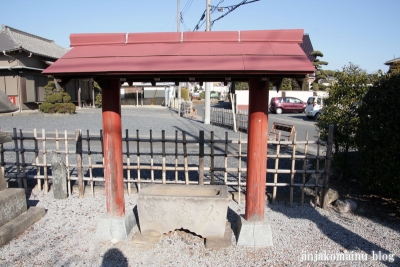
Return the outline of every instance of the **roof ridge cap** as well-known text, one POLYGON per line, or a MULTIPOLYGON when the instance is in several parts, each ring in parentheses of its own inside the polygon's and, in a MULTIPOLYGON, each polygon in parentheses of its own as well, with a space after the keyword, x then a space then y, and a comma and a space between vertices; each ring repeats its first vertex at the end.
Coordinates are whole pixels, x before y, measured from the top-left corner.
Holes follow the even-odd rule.
MULTIPOLYGON (((33 37, 45 41, 52 43, 54 43, 54 40, 49 39, 33 34, 27 32, 11 27, 10 27, 6 25, 4 25, 5 27, 5 29, 6 27, 12 36, 12 31, 18 32, 18 33, 33 37)), ((13 37, 14 39, 14 36, 13 37)))

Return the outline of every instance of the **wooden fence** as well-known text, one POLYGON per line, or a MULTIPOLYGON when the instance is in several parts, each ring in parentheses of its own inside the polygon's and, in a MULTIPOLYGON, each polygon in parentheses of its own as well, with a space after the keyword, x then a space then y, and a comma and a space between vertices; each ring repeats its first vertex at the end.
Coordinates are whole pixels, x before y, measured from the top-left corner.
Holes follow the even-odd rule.
MULTIPOLYGON (((145 183, 208 184, 224 184, 236 191, 240 192, 244 191, 246 185, 247 157, 247 140, 242 140, 240 132, 238 140, 230 140, 226 131, 224 138, 216 138, 213 132, 207 133, 207 139, 203 130, 196 137, 187 133, 175 131, 175 135, 167 137, 164 130, 159 137, 154 137, 151 129, 148 136, 140 135, 138 129, 133 135, 126 129, 123 136, 124 181, 129 195, 133 189, 140 190, 141 185, 145 183)), ((104 184, 103 171, 103 143, 102 131, 96 135, 87 131, 83 134, 79 129, 75 133, 59 132, 48 133, 44 130, 29 132, 14 129, 12 135, 13 142, 6 143, 0 146, 0 160, 2 169, 8 181, 13 182, 26 189, 32 184, 48 192, 52 180, 50 159, 51 153, 57 153, 62 159, 67 169, 68 191, 71 195, 73 183, 89 186, 93 195, 95 186, 104 184)), ((295 194, 304 204, 305 188, 312 187, 316 192, 323 190, 322 195, 328 190, 331 158, 332 142, 326 143, 320 140, 308 140, 308 134, 304 140, 297 140, 296 131, 292 141, 269 141, 268 145, 266 186, 274 204, 278 193, 289 195, 291 205, 295 194), (315 184, 306 184, 309 174, 316 174, 315 184), (310 146, 315 147, 315 151, 310 153, 310 146), (320 167, 323 161, 325 168, 320 167), (326 147, 326 155, 322 149, 326 147)), ((332 140, 333 127, 330 133, 330 140, 332 140)), ((314 200, 317 201, 317 193, 314 200)))

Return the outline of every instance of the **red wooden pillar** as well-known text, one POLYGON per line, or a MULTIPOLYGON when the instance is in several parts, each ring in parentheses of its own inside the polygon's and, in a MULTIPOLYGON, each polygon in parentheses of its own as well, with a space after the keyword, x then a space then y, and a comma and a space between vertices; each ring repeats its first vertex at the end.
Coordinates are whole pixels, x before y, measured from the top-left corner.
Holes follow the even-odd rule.
POLYGON ((108 215, 116 217, 121 217, 125 215, 124 189, 123 178, 122 138, 121 114, 120 95, 120 82, 119 78, 104 81, 101 85, 102 87, 102 111, 103 133, 104 161, 104 172, 106 196, 106 206, 108 215))
POLYGON ((264 217, 266 178, 267 147, 268 135, 268 105, 269 83, 258 78, 250 78, 249 83, 249 109, 248 132, 247 170, 246 202, 245 213, 245 221, 263 221, 264 217))

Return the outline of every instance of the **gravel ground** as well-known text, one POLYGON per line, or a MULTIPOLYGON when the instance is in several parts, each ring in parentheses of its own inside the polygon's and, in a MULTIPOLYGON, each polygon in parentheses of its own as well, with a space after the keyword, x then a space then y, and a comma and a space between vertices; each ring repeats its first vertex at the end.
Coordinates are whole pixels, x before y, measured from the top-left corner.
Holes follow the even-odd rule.
MULTIPOLYGON (((75 194, 64 200, 54 200, 52 192, 46 194, 41 191, 33 190, 28 197, 28 204, 43 207, 48 211, 45 216, 22 234, 0 249, 0 267, 11 266, 400 266, 400 229, 396 226, 347 213, 341 214, 331 209, 325 210, 315 209, 309 204, 302 206, 296 204, 290 208, 285 203, 266 204, 265 215, 272 227, 274 247, 264 248, 249 248, 236 246, 234 233, 232 235, 232 247, 225 249, 206 249, 202 238, 180 231, 176 231, 163 235, 158 243, 153 245, 140 245, 132 242, 133 235, 138 233, 138 227, 134 227, 127 241, 113 242, 96 240, 95 233, 98 219, 105 211, 105 196, 102 192, 80 199, 75 194), (315 253, 331 255, 350 255, 358 253, 367 260, 339 261, 305 261, 306 257, 315 257, 315 253), (394 261, 374 261, 372 254, 379 255, 379 252, 394 261)), ((229 201, 228 219, 235 230, 238 214, 244 214, 244 204, 229 201)), ((131 210, 136 206, 137 194, 125 195, 126 210, 131 210)))
MULTIPOLYGON (((239 247, 235 245, 236 236, 232 233, 232 246, 227 249, 206 249, 202 238, 180 231, 165 234, 156 245, 133 244, 132 237, 139 232, 136 226, 127 241, 113 242, 99 242, 94 236, 99 217, 105 213, 105 197, 101 190, 96 190, 95 197, 88 194, 81 200, 74 194, 65 200, 55 200, 51 192, 46 194, 42 191, 33 190, 27 195, 28 205, 44 207, 47 213, 43 218, 22 234, 0 249, 0 266, 192 266, 400 266, 400 227, 398 221, 385 222, 376 218, 367 218, 361 213, 338 213, 331 208, 327 210, 315 209, 308 203, 303 206, 296 204, 291 208, 281 201, 274 205, 266 204, 265 215, 272 228, 274 246, 262 249, 239 247), (353 255, 366 257, 366 260, 343 261, 331 260, 326 261, 327 257, 349 257, 353 255), (381 261, 373 260, 380 255, 381 261), (312 261, 319 257, 320 261, 312 261)), ((144 134, 151 129, 160 137, 162 129, 166 131, 166 136, 175 136, 175 130, 191 132, 193 138, 198 137, 198 130, 204 130, 207 139, 210 131, 214 131, 216 138, 223 139, 227 130, 217 126, 205 125, 198 121, 178 117, 176 113, 163 108, 131 108, 122 109, 122 128, 134 132, 138 129, 144 134)), ((0 116, 0 126, 2 131, 11 131, 13 127, 31 132, 34 128, 52 131, 56 129, 71 132, 78 128, 92 132, 98 132, 101 127, 101 111, 97 109, 83 109, 72 115, 51 116, 40 114, 13 116, 0 116)), ((244 203, 229 202, 228 219, 235 230, 238 217, 245 209, 244 203)), ((126 210, 132 210, 136 205, 137 194, 125 195, 126 210)), ((228 130, 230 139, 238 138, 238 134, 228 130)), ((245 133, 241 138, 247 138, 245 133)))

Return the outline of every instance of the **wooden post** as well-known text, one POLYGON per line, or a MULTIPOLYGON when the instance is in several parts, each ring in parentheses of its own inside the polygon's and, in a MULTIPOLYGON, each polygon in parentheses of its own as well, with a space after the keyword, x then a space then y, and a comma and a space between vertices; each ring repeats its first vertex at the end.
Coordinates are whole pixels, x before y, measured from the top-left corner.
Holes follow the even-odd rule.
POLYGON ((23 184, 24 186, 25 192, 28 192, 27 178, 26 173, 25 154, 25 151, 23 141, 24 139, 22 130, 20 128, 20 151, 22 167, 23 184))
POLYGON ((249 78, 249 111, 248 134, 247 176, 246 197, 245 220, 255 222, 264 220, 266 180, 267 147, 268 135, 268 105, 269 83, 256 78, 249 78))
POLYGON ((82 135, 81 130, 77 130, 75 131, 76 151, 76 159, 78 178, 79 198, 83 198, 84 196, 84 184, 83 179, 82 160, 82 135))
POLYGON ((162 130, 162 183, 165 184, 166 184, 166 147, 165 130, 162 130))
POLYGON ((150 162, 150 170, 151 178, 151 182, 154 183, 154 170, 153 166, 154 168, 153 162, 154 164, 153 153, 153 147, 152 134, 152 130, 150 130, 150 157, 151 155, 150 162))
POLYGON ((204 131, 200 131, 199 136, 200 134, 199 146, 199 182, 198 180, 199 185, 204 185, 204 131))
POLYGON ((45 129, 42 129, 42 137, 43 155, 43 165, 44 183, 44 190, 46 194, 48 193, 49 189, 48 180, 47 163, 47 155, 46 142, 46 138, 45 129))
POLYGON ((120 95, 120 81, 117 77, 112 79, 103 81, 101 85, 102 89, 102 116, 104 141, 104 172, 106 196, 106 206, 108 215, 116 217, 121 217, 125 215, 124 187, 123 178, 122 138, 121 114, 120 95))
POLYGON ((189 185, 188 167, 188 160, 187 149, 186 132, 182 132, 183 152, 184 150, 184 168, 185 184, 188 185, 189 185))
POLYGON ((130 170, 130 159, 129 142, 129 136, 128 129, 125 130, 126 136, 125 140, 126 142, 126 146, 127 164, 127 175, 128 185, 127 183, 128 189, 128 195, 131 195, 131 184, 130 179, 131 181, 130 170))
MULTIPOLYGON (((65 163, 67 171, 67 178, 68 184, 67 182, 68 190, 68 195, 71 196, 71 191, 72 193, 71 186, 70 172, 69 165, 69 158, 68 141, 68 137, 67 130, 64 131, 65 150, 65 163)), ((36 139, 35 141, 35 147, 36 145, 36 139)), ((36 136, 36 132, 35 133, 35 138, 36 136)), ((36 129, 34 130, 36 131, 36 129)))
POLYGON ((332 125, 329 125, 329 130, 327 146, 326 161, 325 167, 325 171, 323 185, 323 190, 321 195, 322 197, 322 201, 321 199, 323 209, 326 209, 327 205, 328 205, 327 200, 327 195, 329 188, 329 181, 331 165, 332 155, 333 135, 334 129, 334 125, 330 124, 332 125))
POLYGON ((16 159, 15 163, 17 167, 17 174, 18 188, 22 188, 22 181, 20 169, 20 164, 21 166, 19 159, 19 154, 18 139, 17 132, 16 128, 13 128, 13 135, 14 143, 16 159))
POLYGON ((140 191, 141 185, 141 181, 140 164, 140 139, 139 130, 136 131, 137 140, 136 145, 137 143, 137 168, 138 184, 137 182, 138 191, 140 191))
POLYGON ((210 170, 211 174, 210 183, 212 186, 214 183, 214 131, 211 131, 211 136, 210 138, 211 146, 210 150, 211 148, 210 154, 211 152, 210 159, 211 163, 210 164, 210 170))
POLYGON ((87 139, 86 137, 87 143, 87 147, 88 151, 87 152, 88 158, 88 162, 89 168, 88 166, 89 172, 90 181, 92 196, 94 196, 94 184, 92 172, 92 161, 91 157, 90 140, 90 136, 88 128, 87 131, 87 139))

